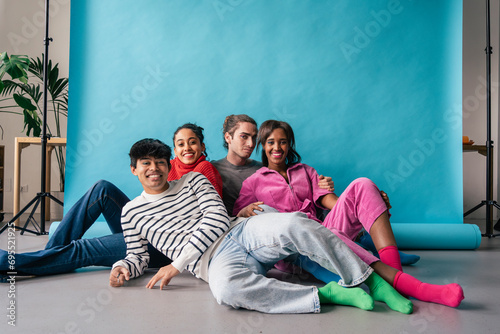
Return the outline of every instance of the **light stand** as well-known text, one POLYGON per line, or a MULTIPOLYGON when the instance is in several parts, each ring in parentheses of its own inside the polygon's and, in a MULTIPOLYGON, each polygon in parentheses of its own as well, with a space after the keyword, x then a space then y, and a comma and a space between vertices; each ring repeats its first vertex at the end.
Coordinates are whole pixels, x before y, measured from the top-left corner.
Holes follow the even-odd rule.
POLYGON ((49 44, 52 38, 49 38, 49 0, 45 0, 45 36, 44 43, 45 47, 43 61, 43 117, 42 124, 41 147, 41 191, 21 210, 0 230, 0 234, 9 227, 14 227, 17 229, 22 230, 21 234, 28 232, 38 235, 43 235, 47 234, 45 227, 45 208, 46 198, 52 199, 61 206, 64 203, 46 191, 46 166, 47 154, 46 150, 48 137, 47 132, 47 110, 48 98, 47 94, 48 88, 48 57, 49 44), (24 227, 15 226, 14 223, 23 213, 29 209, 33 205, 34 205, 24 227), (40 204, 40 223, 39 226, 33 217, 37 208, 40 204), (32 223, 36 230, 31 230, 27 228, 29 223, 32 223))
POLYGON ((490 44, 490 0, 486 0, 486 41, 487 45, 485 50, 486 54, 487 96, 487 130, 486 153, 487 151, 486 160, 486 199, 476 206, 465 213, 464 212, 464 217, 475 211, 483 206, 486 206, 486 233, 482 234, 482 236, 490 238, 500 235, 500 234, 493 234, 493 207, 500 209, 500 205, 495 201, 493 199, 493 189, 492 185, 493 177, 493 162, 492 158, 494 145, 491 139, 491 60, 492 48, 490 44))

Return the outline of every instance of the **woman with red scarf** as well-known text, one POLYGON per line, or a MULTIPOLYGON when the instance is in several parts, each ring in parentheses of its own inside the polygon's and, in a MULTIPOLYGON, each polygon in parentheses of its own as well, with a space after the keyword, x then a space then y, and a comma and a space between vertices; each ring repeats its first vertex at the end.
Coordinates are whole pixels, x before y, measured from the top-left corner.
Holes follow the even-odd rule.
POLYGON ((168 181, 177 180, 185 174, 189 172, 198 172, 204 175, 211 183, 222 199, 222 180, 220 174, 212 164, 206 160, 207 155, 205 149, 203 128, 191 123, 187 123, 179 127, 175 132, 173 139, 175 158, 170 161, 171 167, 168 176, 168 181))

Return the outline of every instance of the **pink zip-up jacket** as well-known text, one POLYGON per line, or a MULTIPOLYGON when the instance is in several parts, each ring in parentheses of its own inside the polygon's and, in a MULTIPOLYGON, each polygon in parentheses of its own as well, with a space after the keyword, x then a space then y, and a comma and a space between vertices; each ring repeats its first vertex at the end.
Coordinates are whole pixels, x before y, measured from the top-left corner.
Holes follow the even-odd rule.
POLYGON ((238 198, 234 205, 233 214, 235 217, 241 209, 254 202, 261 201, 265 204, 274 208, 281 212, 302 212, 307 214, 309 218, 321 222, 316 216, 316 206, 322 208, 319 202, 319 198, 331 192, 318 186, 319 176, 315 169, 305 164, 297 163, 288 168, 287 172, 289 183, 277 172, 266 167, 262 167, 244 181, 238 198))

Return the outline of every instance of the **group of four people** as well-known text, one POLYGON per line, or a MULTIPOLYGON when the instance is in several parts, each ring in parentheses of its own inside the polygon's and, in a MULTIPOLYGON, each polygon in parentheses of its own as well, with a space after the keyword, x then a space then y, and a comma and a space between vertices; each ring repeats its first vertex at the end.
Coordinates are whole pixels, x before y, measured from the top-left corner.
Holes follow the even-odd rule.
MULTIPOLYGON (((368 179, 355 180, 339 198, 334 194, 331 179, 319 176, 313 168, 300 163, 300 155, 296 152, 292 128, 285 122, 265 121, 258 132, 259 143, 262 147, 262 164, 250 159, 257 142, 257 123, 247 115, 231 115, 226 118, 223 128, 224 146, 229 150, 226 158, 210 163, 206 159, 203 129, 193 124, 187 124, 178 128, 173 137, 175 157, 172 161, 170 147, 155 139, 144 139, 133 145, 130 151, 131 172, 138 177, 145 191, 131 202, 118 188, 106 181, 98 181, 66 214, 44 250, 16 255, 16 269, 20 274, 43 275, 67 272, 83 266, 96 265, 112 266, 110 286, 122 286, 125 280, 142 275, 146 268, 160 268, 147 285, 150 289, 159 282, 162 289, 175 276, 185 270, 208 282, 212 292, 220 304, 274 313, 292 313, 319 312, 321 303, 350 305, 366 309, 373 309, 373 300, 386 302, 390 308, 403 313, 412 313, 412 303, 397 292, 422 300, 457 307, 463 298, 462 288, 458 284, 436 285, 424 283, 402 272, 400 257, 389 221, 389 199, 368 179), (268 278, 266 272, 282 260, 305 268, 327 284, 321 288, 299 285, 268 278), (111 235, 90 239, 80 239, 102 213, 112 231, 111 235), (380 260, 354 242, 363 227, 371 236, 380 260), (331 210, 323 222, 316 218, 316 207, 331 210), (370 295, 355 287, 365 282, 370 290, 370 295)), ((6 252, 0 251, 0 270, 5 272, 6 252)))

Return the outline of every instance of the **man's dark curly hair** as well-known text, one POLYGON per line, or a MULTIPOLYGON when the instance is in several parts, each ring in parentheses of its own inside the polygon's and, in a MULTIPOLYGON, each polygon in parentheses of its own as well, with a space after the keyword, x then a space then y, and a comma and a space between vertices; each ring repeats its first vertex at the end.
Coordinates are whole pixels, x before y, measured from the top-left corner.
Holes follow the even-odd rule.
POLYGON ((131 148, 129 153, 130 161, 130 165, 135 168, 139 159, 147 157, 152 157, 158 159, 166 159, 170 169, 171 149, 168 145, 157 139, 146 138, 139 141, 134 144, 131 148))

